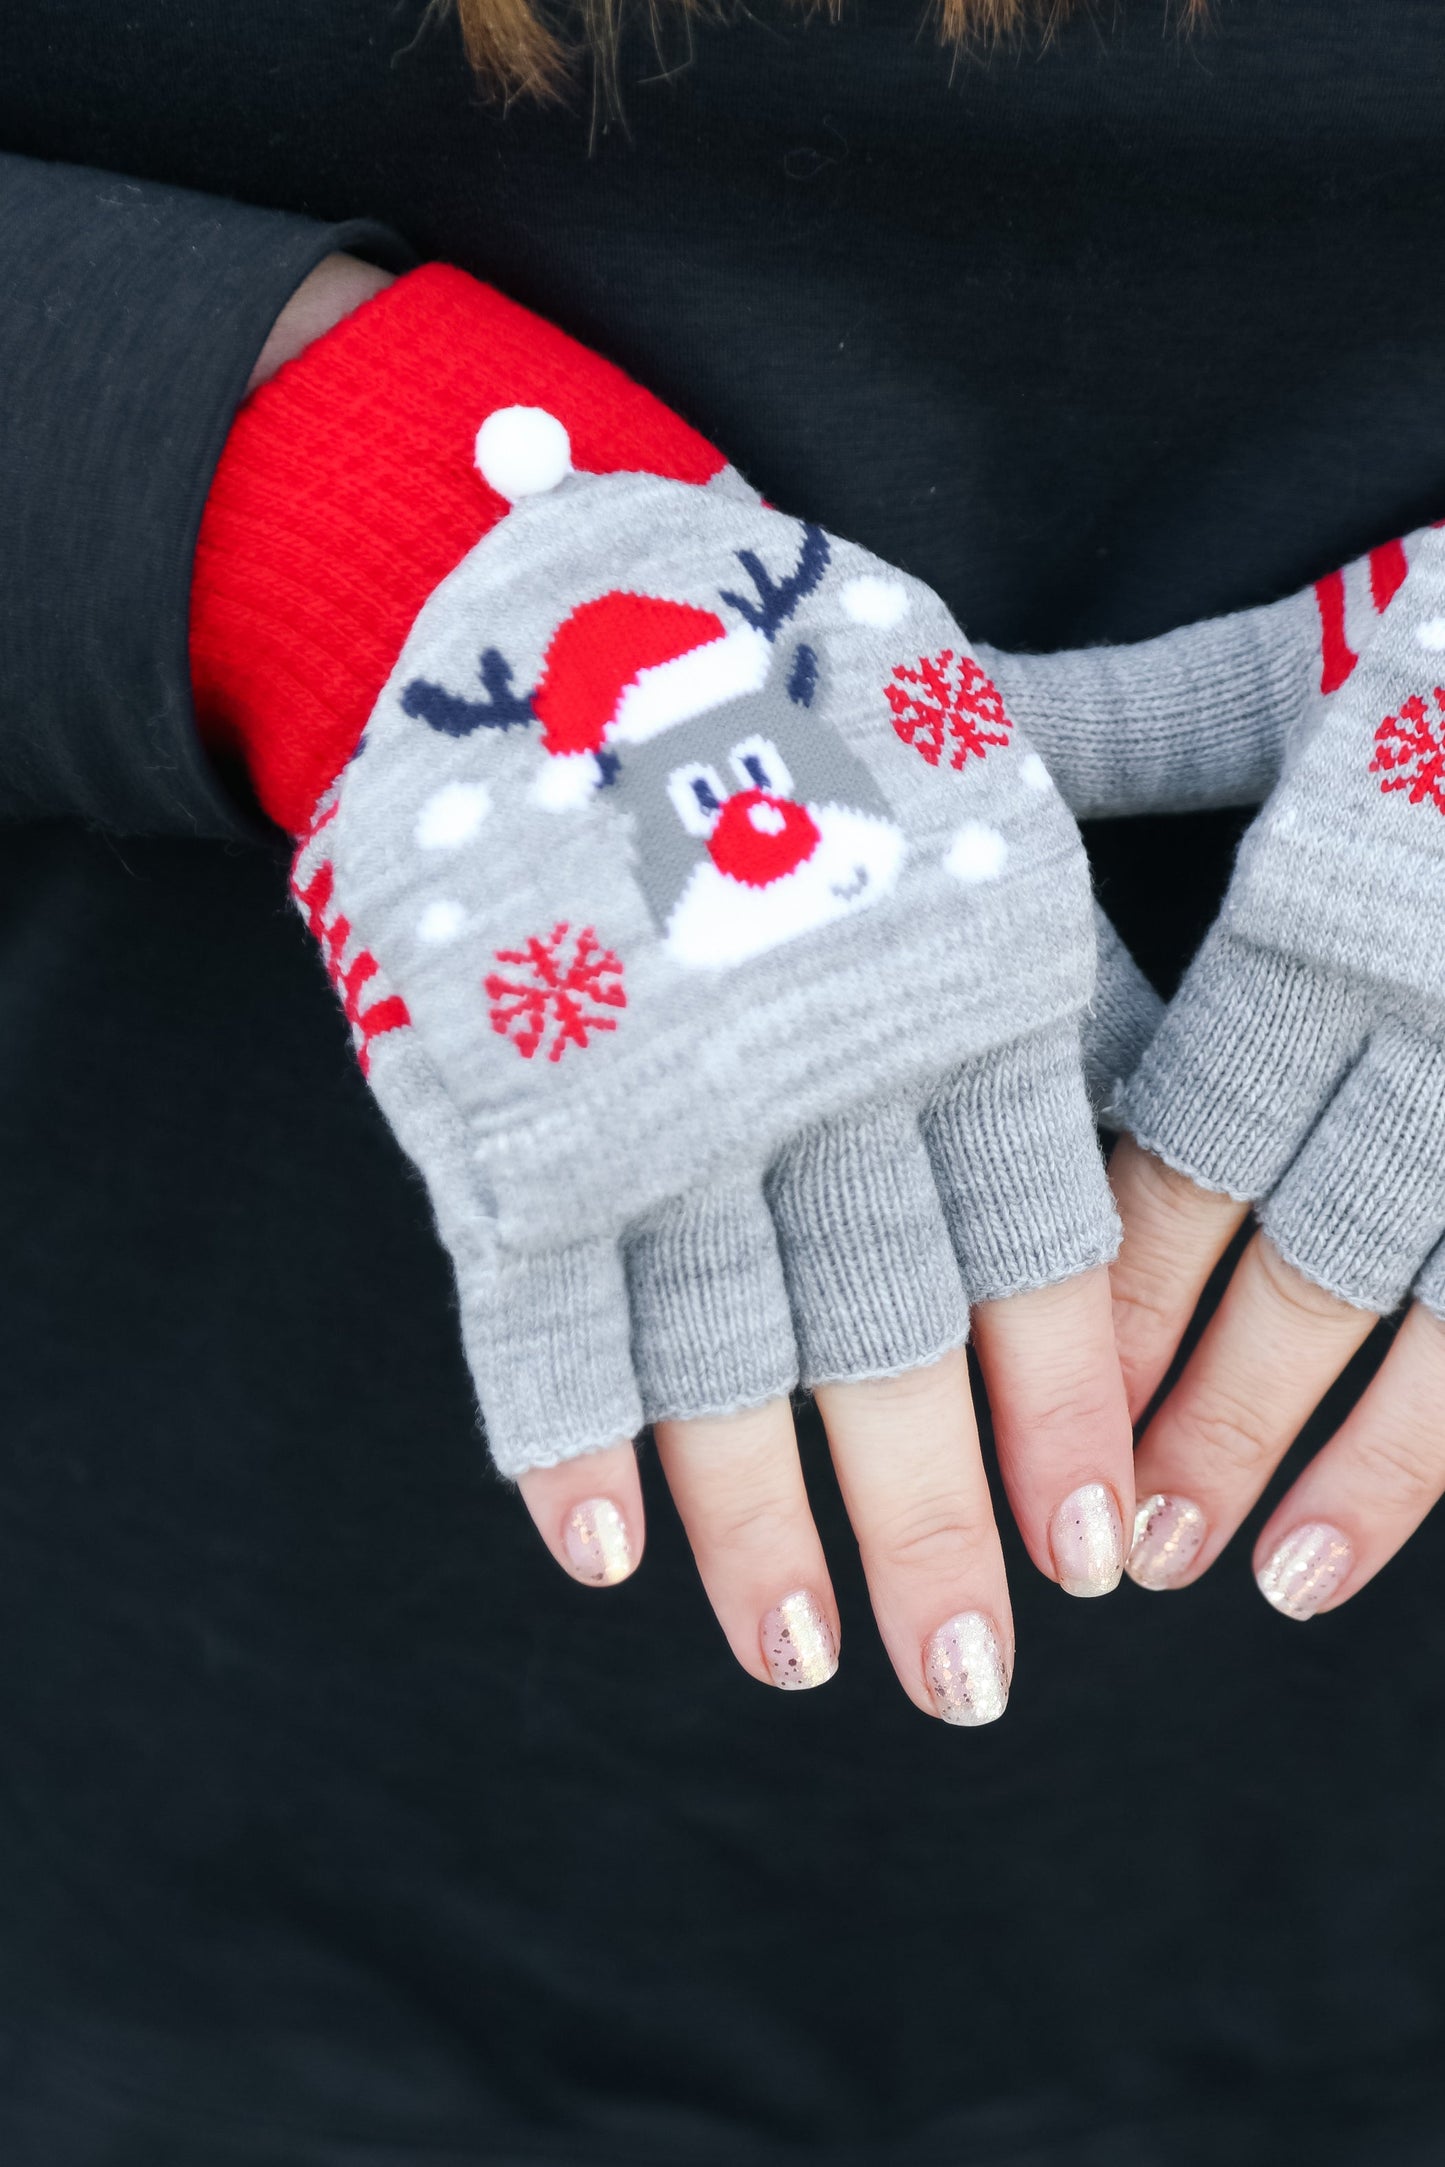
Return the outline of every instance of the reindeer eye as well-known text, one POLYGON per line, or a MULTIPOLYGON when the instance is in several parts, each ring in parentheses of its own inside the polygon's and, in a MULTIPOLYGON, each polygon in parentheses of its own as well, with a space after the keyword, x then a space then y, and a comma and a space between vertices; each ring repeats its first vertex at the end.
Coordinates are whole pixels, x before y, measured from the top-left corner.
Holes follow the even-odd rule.
POLYGON ((787 687, 788 697, 793 704, 806 708, 811 707, 817 689, 818 675, 818 660, 814 647, 804 642, 795 650, 787 687))
POLYGON ((705 838, 710 835, 728 794, 716 770, 701 763, 691 763, 673 771, 668 781, 668 794, 684 827, 689 833, 705 838))
POLYGON ((792 779, 776 745, 765 737, 758 735, 747 738, 732 748, 730 762, 741 784, 776 794, 791 792, 792 779))

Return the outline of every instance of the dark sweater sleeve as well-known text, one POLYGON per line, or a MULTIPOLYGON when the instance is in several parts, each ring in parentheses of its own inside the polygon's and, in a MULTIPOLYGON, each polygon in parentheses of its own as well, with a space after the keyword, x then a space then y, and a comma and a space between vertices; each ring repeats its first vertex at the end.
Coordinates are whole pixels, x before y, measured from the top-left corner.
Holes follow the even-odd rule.
POLYGON ((245 837, 261 832, 211 767, 194 729, 186 659, 191 562, 201 510, 230 423, 266 335, 297 285, 330 251, 346 249, 396 269, 411 261, 401 242, 365 221, 334 226, 93 170, 0 155, 0 820, 75 816, 117 833, 245 837))

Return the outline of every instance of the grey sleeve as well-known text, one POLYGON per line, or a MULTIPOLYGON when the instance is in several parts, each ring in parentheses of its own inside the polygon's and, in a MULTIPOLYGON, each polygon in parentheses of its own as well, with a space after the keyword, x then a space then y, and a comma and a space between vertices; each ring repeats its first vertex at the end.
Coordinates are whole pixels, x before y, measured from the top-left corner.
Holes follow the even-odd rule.
POLYGON ((332 250, 348 249, 399 269, 409 260, 400 242, 367 221, 332 225, 78 167, 0 155, 0 791, 0 821, 74 816, 120 833, 245 836, 259 830, 212 769, 196 736, 189 698, 187 628, 192 552, 208 484, 255 359, 274 321, 302 278, 332 250))
POLYGON ((1016 655, 979 647, 979 658, 1038 748, 1069 807, 1079 817, 1182 811, 1262 802, 1278 778, 1286 744, 1301 721, 1318 680, 1319 638, 1312 593, 1309 589, 1277 603, 1197 624, 1136 644, 1043 655, 1016 655))

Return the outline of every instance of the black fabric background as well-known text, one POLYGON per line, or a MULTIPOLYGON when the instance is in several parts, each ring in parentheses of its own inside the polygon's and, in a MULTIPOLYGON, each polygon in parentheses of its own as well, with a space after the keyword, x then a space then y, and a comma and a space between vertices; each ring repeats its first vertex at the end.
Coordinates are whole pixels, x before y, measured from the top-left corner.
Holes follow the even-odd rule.
MULTIPOLYGON (((838 2167, 1198 2167, 1279 2160, 1422 2167, 1445 2156, 1445 1900, 1438 1867, 1445 1777, 1445 1614, 1437 1527, 1339 1617, 1292 1629, 1249 1588, 1246 1540, 1189 1596, 1072 1604, 1018 1563, 1019 1673, 1007 1721, 975 1736, 924 1722, 888 1676, 815 1434, 805 1444, 846 1617, 844 1669, 823 1694, 769 1695, 730 1664, 653 1471, 647 1569, 604 1599, 566 1585, 481 1457, 425 1203, 371 1107, 270 850, 138 837, 152 739, 138 726, 135 770, 73 822, 13 828, 0 846, 0 1152, 6 1264, 0 1313, 0 2157, 11 2167, 446 2167, 816 2161, 838 2167)), ((643 42, 625 54, 628 127, 487 107, 412 0, 32 2, 4 25, 0 144, 326 221, 365 217, 489 277, 621 360, 718 439, 761 488, 932 579, 978 637, 1022 645, 1132 636, 1275 593, 1440 508, 1445 489, 1440 16, 1431 0, 1216 0, 1213 32, 1181 48, 1151 0, 1072 26, 1048 53, 947 68, 904 0, 863 0, 837 29, 776 13, 697 33, 692 63, 663 79, 643 42)), ((141 682, 120 669, 103 722, 54 704, 55 654, 114 599, 100 515, 71 487, 39 549, 5 564, 0 629, 52 615, 44 688, 6 679, 9 741, 115 728, 141 682)), ((1177 970, 1219 893, 1235 823, 1226 818, 1096 831, 1108 906, 1162 983, 1177 970)), ((66 344, 78 414, 108 353, 101 305, 66 344)), ((151 430, 157 469, 198 457, 195 440, 151 430)), ((158 595, 154 650, 179 651, 173 606, 158 595)), ((174 326, 156 324, 154 368, 173 365, 174 326)))

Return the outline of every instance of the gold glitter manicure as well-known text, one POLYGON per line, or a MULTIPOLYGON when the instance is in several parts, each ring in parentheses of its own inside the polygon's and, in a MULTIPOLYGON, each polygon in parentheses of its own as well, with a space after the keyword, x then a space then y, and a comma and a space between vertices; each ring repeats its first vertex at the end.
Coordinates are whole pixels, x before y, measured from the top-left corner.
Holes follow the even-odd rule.
POLYGON ((608 1498, 594 1498, 583 1501, 572 1510, 565 1525, 564 1538, 567 1555, 578 1578, 595 1585, 612 1585, 630 1576, 633 1560, 626 1525, 619 1508, 608 1498))
POLYGON ((1352 1545, 1342 1531, 1329 1523, 1309 1523, 1293 1531, 1277 1547, 1256 1575, 1257 1585, 1267 1601, 1284 1615, 1301 1623, 1310 1619, 1341 1584, 1354 1564, 1352 1545))
POLYGON ((1058 1506, 1050 1526, 1050 1548, 1059 1583, 1065 1592, 1076 1597, 1099 1597, 1116 1588, 1122 1576, 1124 1561, 1123 1527, 1119 1507, 1111 1489, 1096 1481, 1077 1488, 1058 1506))
POLYGON ((1191 1499, 1156 1493, 1142 1502, 1136 1511, 1132 1546, 1125 1567, 1131 1579, 1145 1590, 1160 1591, 1173 1587, 1187 1572, 1205 1541, 1206 1525, 1203 1510, 1191 1499))
POLYGON ((760 1633, 762 1649, 775 1685, 787 1691, 815 1688, 831 1680, 838 1667, 837 1643, 832 1627, 814 1596, 808 1590, 796 1590, 788 1595, 762 1619, 760 1633))
POLYGON ((944 1722, 974 1728, 996 1721, 1006 1711, 1010 1683, 997 1634, 990 1618, 979 1612, 966 1612, 950 1618, 933 1634, 925 1650, 925 1670, 937 1711, 944 1722))

